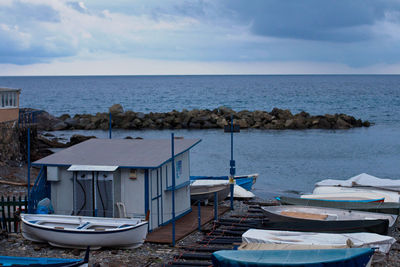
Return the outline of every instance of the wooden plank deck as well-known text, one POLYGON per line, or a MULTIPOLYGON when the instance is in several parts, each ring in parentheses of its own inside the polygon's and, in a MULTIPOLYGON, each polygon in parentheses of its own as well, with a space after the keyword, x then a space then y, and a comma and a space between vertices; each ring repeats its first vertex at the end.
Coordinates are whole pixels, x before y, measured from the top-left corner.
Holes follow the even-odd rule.
MULTIPOLYGON (((198 210, 197 206, 192 206, 192 211, 183 217, 179 219, 175 222, 175 240, 178 241, 186 236, 190 234, 198 229, 198 210)), ((172 244, 172 223, 170 223, 157 229, 147 235, 146 242, 162 244, 172 244)), ((202 226, 214 219, 214 206, 201 206, 201 224, 202 226)), ((229 207, 225 207, 219 206, 218 211, 219 216, 229 210, 229 207)))

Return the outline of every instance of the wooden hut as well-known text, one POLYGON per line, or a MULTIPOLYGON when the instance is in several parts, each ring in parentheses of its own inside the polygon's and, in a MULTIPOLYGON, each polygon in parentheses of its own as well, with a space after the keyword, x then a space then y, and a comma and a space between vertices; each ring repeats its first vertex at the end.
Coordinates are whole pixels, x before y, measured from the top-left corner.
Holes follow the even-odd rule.
MULTIPOLYGON (((50 194, 55 213, 60 214, 113 217, 132 216, 144 216, 149 212, 149 231, 170 222, 172 218, 172 195, 173 187, 171 140, 133 139, 90 139, 34 162, 32 165, 43 166, 47 181, 50 185, 50 194)), ((191 211, 190 200, 190 157, 189 152, 192 147, 199 143, 200 139, 175 139, 174 143, 175 183, 175 214, 176 218, 183 216, 191 211)))

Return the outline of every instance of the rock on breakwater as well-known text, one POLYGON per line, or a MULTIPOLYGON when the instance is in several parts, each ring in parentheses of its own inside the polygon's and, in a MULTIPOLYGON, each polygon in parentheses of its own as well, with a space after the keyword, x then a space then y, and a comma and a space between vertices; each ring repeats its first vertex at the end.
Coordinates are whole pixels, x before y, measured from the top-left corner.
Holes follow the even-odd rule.
MULTIPOLYGON (((222 128, 229 123, 232 114, 234 119, 234 123, 239 125, 243 129, 249 128, 282 130, 285 129, 347 129, 357 127, 370 127, 370 122, 357 119, 352 116, 344 114, 329 114, 313 116, 304 111, 293 115, 290 110, 286 110, 275 108, 270 112, 258 110, 252 111, 244 110, 237 112, 227 107, 222 106, 213 110, 206 109, 202 110, 197 109, 177 111, 175 110, 164 113, 155 113, 151 112, 146 114, 129 110, 126 112, 120 104, 114 104, 109 110, 112 115, 112 127, 123 129, 209 129, 222 128)), ((77 114, 72 117, 66 113, 58 118, 52 117, 51 120, 44 118, 42 124, 44 130, 73 130, 77 129, 92 130, 101 129, 105 130, 109 128, 109 113, 98 113, 94 115, 88 114, 77 114)), ((50 117, 45 112, 43 116, 50 117)))

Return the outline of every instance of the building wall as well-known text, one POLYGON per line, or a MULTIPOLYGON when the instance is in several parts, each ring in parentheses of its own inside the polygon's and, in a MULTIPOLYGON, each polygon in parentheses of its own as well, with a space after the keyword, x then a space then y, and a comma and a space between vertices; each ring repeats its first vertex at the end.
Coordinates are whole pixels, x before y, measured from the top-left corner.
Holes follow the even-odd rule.
POLYGON ((0 122, 2 122, 13 121, 18 120, 19 114, 19 108, 0 108, 0 122))
MULTIPOLYGON (((54 208, 56 214, 72 215, 73 209, 73 172, 67 171, 67 167, 54 167, 58 169, 58 174, 59 178, 58 181, 51 181, 51 201, 54 208)), ((48 171, 49 173, 49 168, 48 171)))
MULTIPOLYGON (((150 220, 151 230, 161 225, 164 224, 172 219, 172 191, 168 191, 167 188, 172 186, 172 165, 170 161, 157 170, 152 171, 150 177, 150 188, 152 188, 149 195, 151 213, 150 220), (157 184, 157 174, 158 172, 159 181, 158 185, 161 189, 159 192, 160 198, 155 199, 157 196, 156 192, 157 184), (157 220, 157 213, 160 218, 161 219, 157 220)), ((175 216, 179 216, 190 210, 190 186, 187 185, 175 191, 175 216)), ((175 158, 175 164, 176 166, 180 160, 182 163, 180 175, 176 175, 176 187, 189 181, 190 172, 189 151, 175 158)))
POLYGON ((144 207, 145 197, 144 183, 145 179, 144 170, 137 170, 136 174, 138 175, 136 179, 129 179, 130 173, 130 169, 124 167, 121 171, 121 201, 125 204, 126 208, 127 215, 131 217, 136 216, 145 216, 145 211, 144 207))

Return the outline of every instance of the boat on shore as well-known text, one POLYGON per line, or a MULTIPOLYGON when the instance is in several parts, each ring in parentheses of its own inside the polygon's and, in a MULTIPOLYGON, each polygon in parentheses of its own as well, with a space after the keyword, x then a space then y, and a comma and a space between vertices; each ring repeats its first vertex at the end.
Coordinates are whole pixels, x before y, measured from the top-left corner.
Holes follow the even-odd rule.
MULTIPOLYGON (((234 176, 235 184, 240 186, 249 191, 251 191, 254 184, 255 184, 259 174, 255 173, 256 174, 242 175, 234 176)), ((229 181, 229 176, 190 176, 190 180, 217 180, 221 181, 221 180, 225 181, 229 181)))
POLYGON ((314 189, 313 194, 326 194, 349 193, 369 193, 381 195, 385 198, 384 202, 400 202, 400 180, 388 179, 384 179, 372 176, 365 173, 363 173, 348 179, 344 180, 327 179, 316 183, 314 189))
POLYGON ((347 248, 376 248, 379 252, 386 253, 390 251, 392 245, 396 243, 396 239, 389 236, 372 233, 329 233, 309 232, 287 231, 266 230, 256 229, 250 229, 242 235, 242 240, 243 244, 255 244, 272 245, 271 249, 312 249, 347 248))
POLYGON ((88 267, 89 258, 89 254, 90 248, 89 250, 89 246, 86 251, 84 259, 72 259, 56 258, 34 257, 26 257, 4 256, 0 256, 0 266, 14 266, 19 267, 23 266, 46 267, 88 267))
POLYGON ((368 212, 381 213, 399 215, 400 213, 400 203, 390 202, 350 202, 352 201, 345 202, 329 201, 319 200, 300 198, 281 196, 282 197, 275 198, 283 205, 293 205, 312 206, 332 208, 336 208, 350 210, 356 210, 368 212))
POLYGON ((334 249, 312 250, 223 250, 212 253, 212 262, 214 267, 237 266, 245 266, 249 267, 258 266, 318 266, 330 267, 337 266, 368 266, 372 261, 374 250, 370 248, 354 248, 350 249, 334 249))
POLYGON ((365 192, 342 192, 344 193, 320 194, 315 194, 301 195, 301 198, 308 199, 325 201, 340 202, 360 202, 364 203, 373 202, 384 202, 385 197, 381 195, 365 192))
POLYGON ((265 229, 278 230, 304 231, 319 232, 334 232, 338 231, 343 232, 371 232, 381 234, 387 234, 389 227, 392 227, 397 219, 396 215, 338 209, 332 208, 317 207, 290 205, 284 205, 280 206, 265 206, 261 208, 269 220, 269 221, 264 224, 265 229))
POLYGON ((191 181, 190 186, 190 194, 192 202, 200 201, 203 202, 214 201, 215 197, 215 194, 217 194, 218 202, 222 201, 229 195, 230 191, 230 186, 228 181, 214 180, 194 180, 196 181, 191 181))
POLYGON ((59 215, 37 214, 21 214, 21 231, 24 238, 35 242, 48 243, 53 246, 58 247, 85 249, 88 245, 93 249, 98 249, 102 247, 135 248, 142 245, 146 237, 148 229, 148 222, 141 219, 109 218, 99 217, 75 216, 59 215))

